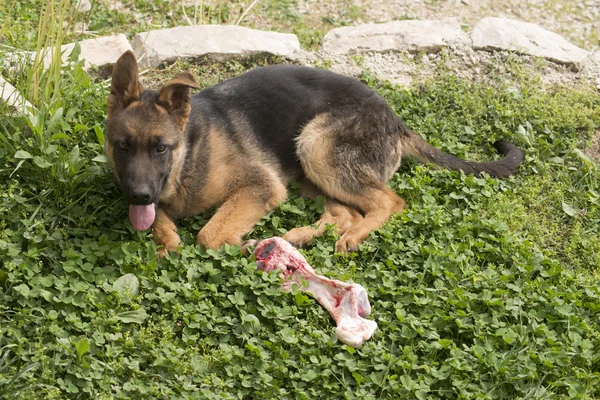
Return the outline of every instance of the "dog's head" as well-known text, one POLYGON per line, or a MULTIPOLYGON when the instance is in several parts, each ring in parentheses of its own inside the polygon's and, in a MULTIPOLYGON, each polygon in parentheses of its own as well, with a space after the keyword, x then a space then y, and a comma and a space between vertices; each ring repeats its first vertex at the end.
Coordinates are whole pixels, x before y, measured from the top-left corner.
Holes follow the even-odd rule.
POLYGON ((134 227, 139 230, 146 230, 151 226, 155 216, 155 206, 175 164, 183 162, 185 154, 183 150, 184 131, 190 111, 191 88, 200 88, 191 73, 182 73, 164 84, 158 91, 144 90, 138 79, 138 66, 134 54, 128 50, 118 60, 113 69, 111 92, 107 99, 107 124, 105 145, 106 152, 124 196, 130 205, 130 219, 134 227))

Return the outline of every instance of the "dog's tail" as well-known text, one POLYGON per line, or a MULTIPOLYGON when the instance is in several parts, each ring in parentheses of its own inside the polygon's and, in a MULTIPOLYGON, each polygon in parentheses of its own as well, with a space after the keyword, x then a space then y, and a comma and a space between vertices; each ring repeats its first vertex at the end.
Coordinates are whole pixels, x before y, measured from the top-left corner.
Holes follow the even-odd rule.
POLYGON ((435 164, 451 170, 459 170, 479 176, 483 171, 493 177, 502 178, 516 174, 522 161, 524 160, 524 153, 519 148, 512 144, 504 141, 497 141, 493 145, 504 157, 500 160, 488 162, 477 162, 467 161, 450 154, 444 152, 436 148, 411 130, 407 129, 404 133, 405 134, 403 150, 403 156, 410 156, 422 162, 435 164))

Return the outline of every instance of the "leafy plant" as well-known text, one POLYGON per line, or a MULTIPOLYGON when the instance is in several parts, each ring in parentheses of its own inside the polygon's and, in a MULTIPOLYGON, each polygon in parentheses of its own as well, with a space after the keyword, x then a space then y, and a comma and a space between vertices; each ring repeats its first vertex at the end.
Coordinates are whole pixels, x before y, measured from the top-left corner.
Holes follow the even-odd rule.
MULTIPOLYGON (((179 232, 186 246, 158 261, 150 235, 133 231, 127 220, 127 207, 111 180, 102 152, 106 82, 89 78, 74 57, 66 64, 38 74, 39 90, 32 116, 0 118, 0 398, 57 398, 419 398, 598 398, 600 371, 600 291, 597 267, 600 263, 598 167, 580 152, 600 125, 600 95, 587 87, 543 87, 527 67, 509 58, 487 83, 466 82, 441 68, 436 76, 411 90, 403 90, 364 73, 363 80, 382 94, 407 124, 440 148, 477 160, 497 157, 488 144, 501 138, 517 142, 527 153, 520 175, 506 180, 473 177, 407 161, 388 185, 407 200, 407 209, 369 237, 358 254, 333 255, 335 236, 332 230, 301 251, 321 274, 363 284, 368 290, 378 331, 360 350, 337 343, 331 318, 314 300, 299 292, 282 293, 277 276, 257 271, 253 256, 242 255, 236 246, 209 251, 194 245, 195 236, 212 212, 182 221, 179 232)), ((260 221, 249 237, 256 239, 283 234, 287 229, 315 222, 323 208, 323 198, 314 202, 299 197, 297 185, 291 185, 289 200, 260 221)), ((205 86, 265 62, 254 59, 248 63, 176 65, 166 73, 191 66, 205 86)), ((26 68, 13 80, 25 93, 33 76, 26 68)), ((145 87, 165 79, 165 74, 155 71, 143 76, 145 87)))

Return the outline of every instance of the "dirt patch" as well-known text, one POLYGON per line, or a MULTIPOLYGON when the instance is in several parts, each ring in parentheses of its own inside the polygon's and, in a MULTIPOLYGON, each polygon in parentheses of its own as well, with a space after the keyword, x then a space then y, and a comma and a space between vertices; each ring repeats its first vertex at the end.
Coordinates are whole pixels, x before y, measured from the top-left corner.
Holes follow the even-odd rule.
POLYGON ((595 77, 591 76, 589 71, 580 71, 571 67, 529 56, 519 55, 506 51, 476 51, 469 47, 463 48, 447 48, 443 52, 426 54, 422 53, 394 52, 381 53, 371 52, 355 55, 331 54, 323 50, 315 52, 304 52, 297 54, 293 61, 300 64, 319 67, 324 66, 336 72, 351 76, 359 76, 363 71, 367 71, 378 78, 408 88, 435 75, 437 71, 444 70, 464 79, 488 83, 504 78, 508 79, 521 68, 523 74, 539 77, 541 85, 560 85, 595 84, 595 77))
POLYGON ((585 149, 584 152, 588 157, 592 158, 595 162, 600 162, 600 130, 597 130, 594 135, 592 139, 592 145, 585 149))
MULTIPOLYGON (((493 16, 511 18, 534 23, 563 36, 568 40, 588 50, 598 49, 600 42, 600 1, 535 0, 498 2, 491 0, 460 0, 438 1, 398 0, 298 0, 298 10, 302 18, 317 23, 326 20, 335 25, 355 25, 405 19, 433 20, 455 17, 466 31, 470 31, 476 23, 484 17, 493 16)), ((540 79, 540 83, 550 85, 570 85, 582 83, 591 84, 600 90, 600 53, 594 54, 581 71, 582 65, 567 66, 527 56, 518 56, 509 52, 476 51, 470 47, 446 49, 443 54, 412 54, 404 52, 372 53, 353 55, 329 54, 323 50, 318 50, 314 53, 305 53, 297 56, 296 62, 307 65, 325 66, 339 73, 356 77, 365 69, 379 78, 406 87, 432 75, 442 66, 461 77, 469 79, 495 79, 495 75, 510 58, 516 58, 540 79)))
POLYGON ((404 19, 435 20, 455 17, 467 30, 471 30, 478 21, 485 17, 500 17, 516 19, 537 24, 561 35, 573 43, 590 51, 600 48, 600 0, 575 1, 571 0, 508 0, 500 2, 493 0, 448 0, 444 1, 394 0, 298 0, 298 10, 307 18, 316 19, 325 17, 343 24, 354 25, 404 19))

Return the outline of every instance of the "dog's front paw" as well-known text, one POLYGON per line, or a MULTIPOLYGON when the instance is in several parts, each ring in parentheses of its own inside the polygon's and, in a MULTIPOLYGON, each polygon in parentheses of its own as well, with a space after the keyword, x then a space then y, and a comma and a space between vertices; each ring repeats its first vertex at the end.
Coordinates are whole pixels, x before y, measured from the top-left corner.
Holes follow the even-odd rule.
POLYGON ((340 253, 359 252, 359 243, 363 240, 353 235, 349 231, 341 236, 338 240, 335 245, 335 253, 340 253))
POLYGON ((256 246, 259 242, 258 240, 250 239, 242 242, 240 250, 242 255, 246 255, 250 254, 250 248, 255 248, 256 246))
POLYGON ((161 258, 165 256, 169 252, 173 251, 173 252, 177 251, 180 244, 180 237, 175 231, 168 229, 161 229, 163 230, 154 229, 153 234, 153 239, 156 245, 159 246, 157 253, 158 257, 161 258))
POLYGON ((281 237, 295 247, 301 248, 313 238, 314 236, 313 232, 311 232, 315 230, 308 227, 303 227, 299 228, 295 228, 289 231, 281 237))
POLYGON ((158 258, 162 258, 170 251, 163 247, 159 247, 157 251, 157 256, 158 258))
POLYGON ((223 244, 215 239, 214 236, 209 234, 203 230, 201 230, 198 234, 196 239, 196 243, 197 245, 201 245, 206 249, 217 249, 223 244))
POLYGON ((201 245, 207 249, 213 249, 217 250, 226 243, 232 246, 237 245, 242 245, 241 237, 235 236, 229 237, 225 237, 218 235, 213 235, 210 231, 206 231, 203 229, 198 233, 196 243, 197 245, 201 245))
POLYGON ((167 216, 163 210, 159 208, 157 211, 157 215, 152 228, 152 236, 155 243, 159 248, 157 252, 159 259, 165 256, 167 252, 173 251, 177 251, 181 240, 179 235, 177 232, 177 228, 171 219, 167 216))
POLYGON ((159 247, 157 251, 157 254, 159 258, 163 258, 168 252, 174 252, 178 251, 178 249, 180 241, 178 239, 177 241, 173 241, 168 243, 156 243, 159 247))

